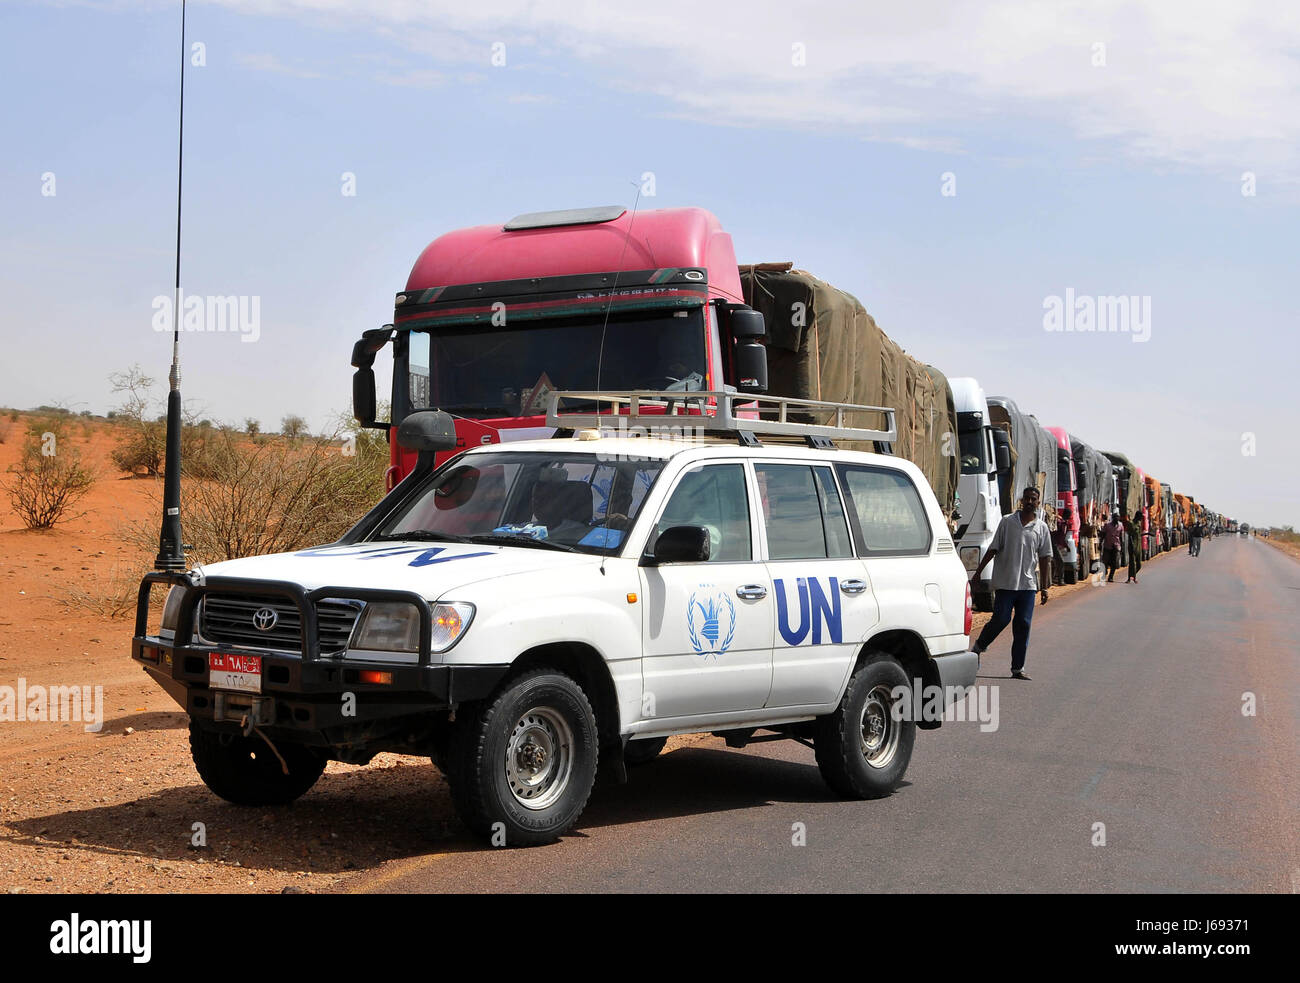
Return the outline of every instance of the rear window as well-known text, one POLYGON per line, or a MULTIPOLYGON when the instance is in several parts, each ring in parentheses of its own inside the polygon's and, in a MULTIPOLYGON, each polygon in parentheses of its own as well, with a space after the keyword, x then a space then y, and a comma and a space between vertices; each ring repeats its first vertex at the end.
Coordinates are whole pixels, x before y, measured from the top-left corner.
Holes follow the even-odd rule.
POLYGON ((764 515, 769 558, 773 560, 851 557, 852 553, 845 513, 830 468, 826 466, 775 464, 755 464, 755 471, 764 515))
POLYGON ((839 465, 839 474, 848 498, 850 517, 861 555, 907 555, 928 553, 932 537, 931 527, 920 493, 908 476, 892 469, 866 466, 839 465))

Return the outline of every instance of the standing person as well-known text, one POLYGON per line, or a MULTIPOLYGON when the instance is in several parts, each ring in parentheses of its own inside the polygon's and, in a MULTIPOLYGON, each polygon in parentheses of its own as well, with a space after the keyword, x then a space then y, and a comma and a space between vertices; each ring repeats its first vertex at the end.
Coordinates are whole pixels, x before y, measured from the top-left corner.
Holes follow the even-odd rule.
POLYGON ((1142 534, 1140 518, 1130 518, 1126 516, 1124 520, 1126 525, 1129 542, 1129 555, 1128 578, 1124 583, 1138 583, 1138 576, 1142 563, 1141 559, 1142 549, 1142 534))
POLYGON ((1198 520, 1194 527, 1193 534, 1193 539, 1194 555, 1199 557, 1201 550, 1204 533, 1204 523, 1198 520))
POLYGON ((1103 562, 1107 570, 1106 583, 1114 582, 1115 575, 1121 563, 1124 529, 1120 522, 1120 516, 1118 512, 1112 514, 1110 521, 1103 528, 1103 562))
POLYGON ((996 591, 992 618, 985 626, 972 649, 978 655, 982 654, 1008 624, 1012 624, 1013 636, 1011 676, 1018 679, 1031 679, 1025 670, 1028 642, 1036 595, 1041 593, 1041 603, 1048 602, 1048 585, 1051 581, 1052 546, 1050 533, 1045 522, 1036 516, 1041 494, 1032 485, 1023 492, 1019 511, 1000 522, 988 550, 974 571, 971 583, 978 583, 983 568, 996 557, 992 585, 996 591))
POLYGON ((1188 556, 1196 556, 1197 536, 1197 523, 1193 522, 1188 528, 1188 556))

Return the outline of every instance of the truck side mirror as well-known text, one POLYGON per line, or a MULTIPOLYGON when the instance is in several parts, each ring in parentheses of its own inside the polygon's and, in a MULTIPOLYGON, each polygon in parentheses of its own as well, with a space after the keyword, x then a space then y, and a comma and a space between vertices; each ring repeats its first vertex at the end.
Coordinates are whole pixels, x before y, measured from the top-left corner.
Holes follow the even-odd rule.
MULTIPOLYGON (((351 363, 356 370, 353 379, 353 409, 354 415, 362 427, 375 429, 376 404, 375 381, 373 366, 376 354, 386 345, 393 335, 393 325, 389 324, 377 329, 371 329, 364 332, 362 338, 354 344, 351 363)), ((381 425, 378 429, 386 429, 386 425, 381 425)))
POLYGON ((995 459, 996 471, 1001 472, 1009 470, 1011 466, 1010 449, 1008 445, 1006 436, 999 431, 995 431, 994 436, 995 459))
POLYGON ((766 333, 764 318, 761 312, 746 308, 739 308, 730 311, 730 329, 734 344, 733 355, 734 384, 740 392, 765 393, 768 389, 768 370, 766 349, 761 340, 766 333))
POLYGON ((353 378, 353 408, 354 416, 363 428, 370 428, 374 423, 377 410, 376 405, 375 378, 373 369, 369 367, 356 369, 353 378))

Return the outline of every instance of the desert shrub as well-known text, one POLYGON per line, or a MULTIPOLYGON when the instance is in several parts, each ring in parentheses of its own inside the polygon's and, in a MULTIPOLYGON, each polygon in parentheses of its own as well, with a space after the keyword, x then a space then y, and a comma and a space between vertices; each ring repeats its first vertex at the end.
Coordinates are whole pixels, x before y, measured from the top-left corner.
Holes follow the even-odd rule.
MULTIPOLYGON (((211 562, 243 556, 287 551, 334 541, 379 501, 384 492, 383 474, 389 458, 382 433, 377 443, 366 434, 350 445, 335 436, 295 439, 268 437, 255 442, 232 430, 215 431, 202 465, 198 469, 185 457, 182 474, 182 525, 185 542, 191 545, 190 562, 211 562)), ((157 522, 152 521, 135 525, 127 535, 142 551, 157 548, 157 522)))
POLYGON ((13 430, 13 422, 6 419, 0 420, 0 444, 6 443, 13 430))
MULTIPOLYGON (((141 561, 134 564, 115 564, 106 574, 94 573, 88 576, 84 574, 63 584, 60 599, 65 607, 86 610, 98 616, 113 619, 124 618, 134 614, 139 586, 144 575, 152 569, 152 563, 141 561)), ((160 606, 166 592, 155 589, 150 596, 152 602, 160 606)))
POLYGON ((261 425, 259 421, 253 418, 246 418, 244 422, 244 429, 249 436, 254 437, 259 435, 261 431, 261 425))
POLYGON ((282 419, 281 430, 282 434, 287 437, 296 439, 305 435, 308 431, 307 423, 301 416, 293 415, 287 415, 282 419))
POLYGON ((7 490, 12 507, 28 529, 48 529, 59 521, 76 517, 70 512, 92 487, 95 479, 92 471, 81 464, 80 454, 67 438, 67 426, 55 416, 35 419, 30 427, 18 462, 10 466, 7 490))
POLYGON ((109 379, 114 392, 124 394, 124 402, 113 414, 114 423, 125 424, 126 436, 111 453, 114 464, 122 471, 131 474, 160 475, 163 466, 165 453, 165 417, 159 418, 150 414, 155 402, 152 395, 153 380, 136 365, 127 370, 110 374, 109 379))

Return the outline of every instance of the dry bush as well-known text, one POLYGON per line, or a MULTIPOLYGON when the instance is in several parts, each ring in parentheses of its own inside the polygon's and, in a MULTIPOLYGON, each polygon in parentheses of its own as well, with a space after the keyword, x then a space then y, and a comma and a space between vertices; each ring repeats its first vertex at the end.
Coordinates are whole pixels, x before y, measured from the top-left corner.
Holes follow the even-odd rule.
MULTIPOLYGON (((383 496, 383 474, 388 462, 388 448, 382 434, 371 430, 354 436, 353 441, 321 437, 294 440, 272 437, 253 442, 244 435, 223 429, 210 432, 198 475, 187 456, 182 464, 182 526, 192 562, 212 562, 244 556, 289 551, 336 540, 383 496)), ((127 535, 142 548, 156 548, 157 524, 152 522, 138 526, 127 535)))
POLYGON ((3 444, 7 441, 13 430, 13 421, 6 419, 0 419, 0 444, 3 444))
MULTIPOLYGON (((145 574, 152 570, 152 564, 146 562, 125 565, 116 564, 105 574, 82 575, 63 585, 60 600, 66 607, 85 610, 101 617, 115 619, 132 616, 135 611, 139 586, 145 574)), ((151 605, 161 607, 166 591, 154 590, 151 594, 151 605)))
POLYGON ((66 422, 54 417, 35 419, 30 425, 19 461, 8 469, 10 477, 7 489, 11 505, 28 529, 49 529, 57 522, 76 517, 69 512, 91 488, 96 480, 93 472, 81 464, 79 451, 70 444, 66 422))

